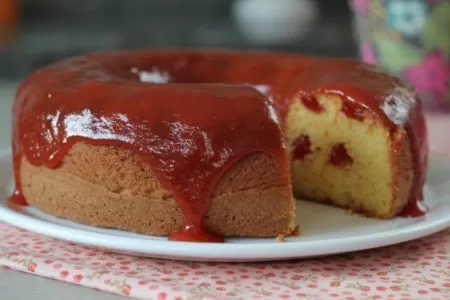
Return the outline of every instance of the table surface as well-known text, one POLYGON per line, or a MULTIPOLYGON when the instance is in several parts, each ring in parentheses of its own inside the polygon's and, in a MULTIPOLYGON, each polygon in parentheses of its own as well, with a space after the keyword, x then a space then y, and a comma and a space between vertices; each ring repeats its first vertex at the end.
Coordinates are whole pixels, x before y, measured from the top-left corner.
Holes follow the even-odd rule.
MULTIPOLYGON (((1 299, 18 300, 29 299, 42 300, 51 300, 55 299, 75 300, 84 299, 88 300, 92 299, 101 300, 112 300, 127 299, 124 297, 115 295, 58 281, 11 270, 7 270, 0 268, 0 289, 2 292, 1 299)), ((5 148, 9 147, 10 141, 11 107, 16 84, 12 84, 0 83, 0 148, 5 148)))

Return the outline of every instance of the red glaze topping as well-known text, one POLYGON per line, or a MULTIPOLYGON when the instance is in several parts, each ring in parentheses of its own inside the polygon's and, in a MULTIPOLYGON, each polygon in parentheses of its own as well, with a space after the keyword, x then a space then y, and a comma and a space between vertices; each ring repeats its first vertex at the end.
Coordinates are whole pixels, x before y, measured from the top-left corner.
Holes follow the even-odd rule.
POLYGON ((352 157, 348 154, 347 150, 344 144, 340 143, 332 146, 330 156, 329 162, 334 165, 336 166, 340 166, 341 167, 350 165, 354 162, 353 161, 352 157))
POLYGON ((184 229, 178 232, 173 233, 169 235, 168 239, 174 241, 183 241, 190 242, 188 241, 203 242, 223 242, 224 240, 223 238, 214 234, 205 231, 202 227, 198 227, 194 225, 187 225, 184 229))
POLYGON ((275 156, 286 169, 282 139, 276 114, 267 99, 271 99, 283 117, 290 103, 302 95, 313 99, 318 93, 339 95, 345 102, 343 112, 358 117, 367 111, 380 119, 392 133, 403 126, 410 136, 414 163, 414 182, 408 206, 417 206, 424 181, 428 152, 425 127, 421 106, 414 93, 410 93, 398 80, 376 70, 371 66, 351 60, 322 59, 284 54, 223 52, 145 51, 84 56, 64 61, 38 71, 25 81, 19 89, 14 106, 13 144, 16 191, 12 198, 21 204, 20 162, 23 155, 33 164, 56 168, 72 145, 80 140, 93 145, 121 146, 132 150, 146 159, 165 188, 170 191, 182 209, 187 221, 186 230, 170 237, 179 240, 217 240, 203 230, 201 220, 211 194, 217 181, 226 169, 243 156, 253 151, 264 151, 275 156))
POLYGON ((307 155, 312 153, 310 137, 307 135, 300 135, 293 143, 293 149, 292 154, 294 159, 297 160, 303 160, 307 155))
POLYGON ((25 198, 22 194, 20 190, 21 189, 17 187, 18 184, 16 183, 16 188, 12 195, 10 196, 9 201, 12 203, 19 205, 27 205, 27 202, 25 198))
POLYGON ((316 96, 312 95, 308 94, 310 95, 305 95, 300 97, 301 100, 304 106, 308 109, 314 112, 319 113, 324 111, 324 109, 320 104, 318 101, 316 96))
MULTIPOLYGON (((402 212, 402 216, 411 217, 416 217, 424 215, 427 211, 428 210, 426 206, 420 201, 409 201, 407 205, 405 207, 402 212)), ((423 196, 422 198, 419 199, 423 199, 423 196)))
POLYGON ((217 242, 223 239, 203 230, 202 223, 203 215, 208 207, 208 202, 216 184, 226 170, 239 159, 252 152, 262 151, 273 155, 285 170, 286 180, 289 180, 289 170, 281 130, 275 110, 265 96, 248 86, 171 83, 165 84, 149 84, 126 78, 134 74, 108 69, 115 67, 116 58, 109 61, 85 58, 62 62, 39 71, 25 82, 19 89, 14 110, 14 161, 17 191, 14 198, 20 195, 20 162, 23 155, 34 165, 44 165, 50 168, 58 167, 65 155, 74 143, 82 141, 92 145, 121 146, 139 154, 151 165, 154 173, 165 188, 171 192, 184 214, 187 223, 183 230, 172 235, 171 239, 189 241, 217 242))
POLYGON ((352 101, 343 101, 342 107, 341 109, 344 114, 348 117, 359 121, 363 121, 365 117, 365 115, 366 109, 364 108, 352 101))

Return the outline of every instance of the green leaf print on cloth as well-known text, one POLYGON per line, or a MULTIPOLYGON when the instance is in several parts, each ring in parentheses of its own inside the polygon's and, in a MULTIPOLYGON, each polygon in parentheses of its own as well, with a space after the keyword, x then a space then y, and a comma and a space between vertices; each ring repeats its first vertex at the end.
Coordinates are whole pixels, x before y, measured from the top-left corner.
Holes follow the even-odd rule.
POLYGON ((422 33, 422 41, 426 49, 438 49, 444 52, 448 57, 450 54, 450 1, 444 1, 441 3, 436 5, 432 11, 422 33))
POLYGON ((400 73, 404 69, 411 65, 417 64, 421 61, 423 57, 425 52, 419 49, 413 47, 409 45, 403 41, 398 41, 391 38, 390 37, 380 33, 375 33, 374 37, 374 41, 378 55, 379 61, 382 66, 390 72, 395 73, 400 73))

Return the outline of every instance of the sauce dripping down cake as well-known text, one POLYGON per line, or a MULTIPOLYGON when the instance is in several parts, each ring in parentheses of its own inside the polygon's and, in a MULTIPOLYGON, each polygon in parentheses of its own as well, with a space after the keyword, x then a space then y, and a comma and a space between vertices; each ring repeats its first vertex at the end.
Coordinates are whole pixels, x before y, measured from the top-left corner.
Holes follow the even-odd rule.
POLYGON ((61 61, 35 72, 19 87, 13 110, 13 146, 16 189, 10 200, 20 204, 29 204, 54 215, 90 225, 116 228, 156 235, 169 235, 170 240, 219 242, 226 236, 284 236, 296 233, 294 196, 335 205, 372 217, 417 216, 425 213, 421 201, 428 152, 423 112, 416 94, 397 79, 357 61, 267 53, 178 51, 171 50, 94 54, 61 61))

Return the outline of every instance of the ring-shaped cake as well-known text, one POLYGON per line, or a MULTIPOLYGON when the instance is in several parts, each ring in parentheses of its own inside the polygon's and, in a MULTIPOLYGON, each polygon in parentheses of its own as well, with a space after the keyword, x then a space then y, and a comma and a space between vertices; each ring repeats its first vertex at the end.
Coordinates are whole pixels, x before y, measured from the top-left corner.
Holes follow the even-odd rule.
POLYGON ((274 236, 295 234, 295 197, 332 204, 372 217, 389 218, 399 215, 414 216, 423 214, 424 209, 420 202, 427 161, 427 144, 424 118, 420 102, 413 90, 399 80, 363 63, 348 59, 335 59, 260 52, 192 51, 167 50, 94 54, 68 59, 38 70, 19 87, 13 111, 13 147, 16 190, 11 199, 17 203, 32 205, 54 215, 90 225, 117 228, 155 235, 167 235, 174 240, 201 241, 220 241, 223 236, 274 236))

